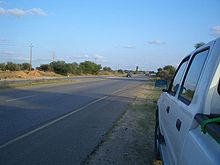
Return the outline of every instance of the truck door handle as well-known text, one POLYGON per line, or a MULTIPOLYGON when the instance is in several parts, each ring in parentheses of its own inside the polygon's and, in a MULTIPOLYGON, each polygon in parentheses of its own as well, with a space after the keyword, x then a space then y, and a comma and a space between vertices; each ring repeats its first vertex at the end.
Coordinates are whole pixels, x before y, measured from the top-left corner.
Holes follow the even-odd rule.
POLYGON ((179 132, 181 128, 181 120, 179 119, 177 119, 176 123, 176 127, 179 132))
POLYGON ((170 106, 167 106, 166 111, 168 114, 170 110, 170 106))

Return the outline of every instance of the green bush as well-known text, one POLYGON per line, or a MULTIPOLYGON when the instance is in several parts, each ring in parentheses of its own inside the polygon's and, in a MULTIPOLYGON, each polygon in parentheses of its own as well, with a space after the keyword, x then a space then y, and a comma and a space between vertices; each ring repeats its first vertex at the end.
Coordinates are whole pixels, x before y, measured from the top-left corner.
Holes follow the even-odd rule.
POLYGON ((82 73, 89 74, 98 74, 98 73, 101 69, 102 68, 101 65, 99 65, 90 61, 87 61, 80 63, 79 67, 82 73))
POLYGON ((176 69, 174 66, 170 65, 166 65, 166 66, 162 68, 158 68, 157 76, 168 81, 171 81, 172 78, 175 73, 176 69))
POLYGON ((4 63, 0 63, 0 69, 1 71, 5 71, 6 69, 6 64, 4 63))
POLYGON ((20 65, 21 70, 29 70, 30 68, 30 64, 28 63, 24 63, 20 64, 21 66, 20 65))
POLYGON ((53 61, 55 62, 51 62, 50 65, 50 66, 54 72, 60 74, 67 75, 67 73, 70 73, 70 69, 66 63, 64 62, 66 61, 53 61))
MULTIPOLYGON (((82 73, 87 74, 98 74, 98 73, 101 69, 102 68, 101 65, 99 65, 90 61, 86 61, 79 64, 78 64, 75 62, 71 63, 67 63, 64 61, 55 61, 48 64, 42 64, 38 67, 36 69, 43 71, 52 71, 56 73, 64 75, 73 74, 78 75, 82 73)), ((0 70, 4 71, 7 70, 14 71, 25 70, 29 70, 30 68, 30 64, 28 63, 17 64, 12 62, 8 62, 7 64, 4 63, 0 63, 0 70)), ((106 70, 110 71, 112 69, 109 67, 105 67, 106 70)))
POLYGON ((111 71, 113 70, 109 67, 103 67, 103 71, 113 72, 111 71))
POLYGON ((37 67, 38 70, 45 71, 52 71, 52 67, 48 64, 43 64, 41 65, 39 66, 41 67, 37 67))
POLYGON ((18 64, 11 62, 7 62, 6 66, 6 70, 14 71, 18 71, 21 70, 21 66, 18 64))

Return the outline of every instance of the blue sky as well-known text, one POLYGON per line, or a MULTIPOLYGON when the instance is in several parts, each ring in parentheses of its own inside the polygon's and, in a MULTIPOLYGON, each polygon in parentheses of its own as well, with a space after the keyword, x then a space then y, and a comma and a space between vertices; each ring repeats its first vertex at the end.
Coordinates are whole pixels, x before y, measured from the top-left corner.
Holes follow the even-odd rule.
POLYGON ((12 0, 10 1, 0 1, 0 62, 4 62, 11 61, 20 63, 29 61, 29 45, 33 42, 33 63, 35 67, 41 64, 51 62, 54 54, 56 60, 64 60, 67 62, 79 62, 89 60, 102 64, 102 66, 109 66, 115 69, 134 69, 136 65, 142 70, 155 70, 159 67, 169 64, 177 66, 181 59, 194 49, 194 44, 200 41, 207 42, 220 36, 220 0, 186 0, 182 1, 170 0, 158 0, 156 1, 148 0, 64 0, 60 1, 56 0, 12 0))

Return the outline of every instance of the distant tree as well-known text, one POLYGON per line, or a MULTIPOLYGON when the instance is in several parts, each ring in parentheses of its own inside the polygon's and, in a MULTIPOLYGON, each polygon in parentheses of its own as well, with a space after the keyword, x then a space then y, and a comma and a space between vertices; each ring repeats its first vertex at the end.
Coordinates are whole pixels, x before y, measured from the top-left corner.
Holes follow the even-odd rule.
POLYGON ((6 64, 4 63, 0 63, 0 69, 1 71, 5 71, 6 69, 6 64))
POLYGON ((80 74, 80 72, 78 64, 75 62, 71 63, 69 63, 67 64, 68 70, 70 73, 75 74, 80 74))
POLYGON ((194 45, 195 49, 197 49, 202 46, 206 44, 203 42, 199 42, 194 45))
POLYGON ((103 71, 113 72, 111 71, 113 70, 109 67, 103 67, 103 71))
POLYGON ((52 71, 52 67, 48 64, 43 64, 41 65, 39 66, 41 67, 37 67, 38 70, 45 71, 52 71))
POLYGON ((50 65, 50 66, 54 72, 59 74, 68 75, 66 74, 70 72, 68 65, 64 62, 66 61, 53 61, 55 62, 51 62, 50 65))
POLYGON ((164 69, 161 68, 156 69, 159 71, 157 72, 160 72, 164 69))
POLYGON ((6 70, 14 71, 18 71, 21 70, 20 65, 18 64, 16 64, 12 62, 7 62, 6 67, 5 66, 6 70))
POLYGON ((98 74, 98 73, 102 67, 100 66, 102 65, 99 65, 90 61, 87 61, 80 63, 79 67, 82 72, 86 74, 98 74))
POLYGON ((117 71, 118 73, 123 74, 124 72, 122 69, 118 69, 117 71))
POLYGON ((20 67, 22 71, 23 70, 29 70, 30 68, 30 64, 28 63, 22 63, 20 67))
POLYGON ((165 65, 167 66, 163 67, 163 70, 169 71, 167 72, 171 75, 174 75, 176 70, 176 68, 174 66, 170 65, 165 65))
POLYGON ((158 71, 156 75, 161 78, 166 80, 170 81, 175 73, 176 69, 174 66, 170 65, 167 65, 162 68, 158 68, 158 71))

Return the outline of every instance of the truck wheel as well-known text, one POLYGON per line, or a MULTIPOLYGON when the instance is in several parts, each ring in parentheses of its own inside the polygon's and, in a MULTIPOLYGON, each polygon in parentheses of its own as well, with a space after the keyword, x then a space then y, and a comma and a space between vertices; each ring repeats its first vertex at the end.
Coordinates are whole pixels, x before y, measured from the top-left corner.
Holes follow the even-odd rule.
POLYGON ((159 120, 157 117, 155 127, 154 141, 155 145, 155 151, 156 159, 160 159, 159 143, 159 139, 161 135, 159 124, 159 120))

